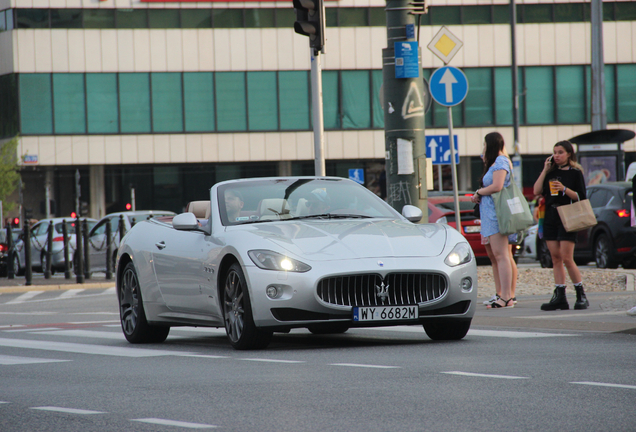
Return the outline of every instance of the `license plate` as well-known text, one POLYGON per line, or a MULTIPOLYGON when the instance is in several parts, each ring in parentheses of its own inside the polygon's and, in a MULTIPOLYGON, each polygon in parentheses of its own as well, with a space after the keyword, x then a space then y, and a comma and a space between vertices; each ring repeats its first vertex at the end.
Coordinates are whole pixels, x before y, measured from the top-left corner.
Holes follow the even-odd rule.
POLYGON ((419 310, 417 306, 376 306, 372 307, 353 307, 353 321, 384 321, 407 320, 413 320, 419 318, 419 310))
POLYGON ((466 233, 480 233, 480 226, 465 226, 464 229, 466 233))

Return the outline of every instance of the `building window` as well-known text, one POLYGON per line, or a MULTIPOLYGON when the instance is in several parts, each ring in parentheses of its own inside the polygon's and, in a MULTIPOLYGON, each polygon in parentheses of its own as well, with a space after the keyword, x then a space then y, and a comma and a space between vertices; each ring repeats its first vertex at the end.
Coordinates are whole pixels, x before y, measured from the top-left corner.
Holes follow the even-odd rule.
MULTIPOLYGON (((616 65, 605 65, 604 73, 605 77, 606 114, 608 123, 613 123, 617 122, 616 109, 616 80, 615 71, 616 65)), ((586 104, 588 108, 591 107, 591 97, 587 98, 588 103, 586 104)), ((588 74, 591 78, 591 67, 585 68, 590 71, 588 74)), ((592 119, 588 116, 588 122, 592 119)))
POLYGON ((554 92, 553 67, 526 67, 524 71, 525 73, 525 90, 526 112, 526 122, 528 125, 539 124, 549 124, 554 123, 554 92))
POLYGON ((139 28, 148 28, 148 24, 147 11, 146 9, 117 9, 116 12, 116 24, 117 28, 128 28, 132 29, 139 28))
POLYGON ((557 112, 556 119, 559 124, 570 124, 585 123, 585 91, 584 70, 584 66, 561 66, 556 69, 556 84, 558 91, 556 94, 556 100, 557 112))
POLYGON ((212 9, 212 21, 214 28, 244 28, 243 15, 243 9, 212 9))
POLYGON ((636 122, 636 80, 633 78, 636 77, 636 64, 620 64, 616 66, 616 81, 618 100, 618 122, 636 122))
POLYGON ((87 116, 88 124, 88 134, 110 134, 119 132, 118 108, 117 75, 113 73, 86 73, 86 80, 87 116))
POLYGON ((84 28, 88 29, 101 28, 115 28, 115 11, 111 9, 83 9, 84 28))
POLYGON ((151 73, 152 93, 152 119, 154 132, 183 132, 183 119, 182 82, 180 73, 151 73))
POLYGON ((278 82, 280 118, 280 130, 308 130, 310 126, 309 119, 310 118, 308 74, 304 71, 280 71, 278 74, 278 82))
POLYGON ((119 95, 121 126, 121 133, 147 133, 151 132, 151 125, 149 75, 148 73, 119 73, 119 95))
POLYGON ((185 130, 188 132, 206 132, 215 130, 214 93, 213 76, 211 72, 197 72, 193 73, 183 73, 184 98, 185 120, 185 130))
POLYGON ((493 114, 494 110, 493 103, 493 80, 491 68, 468 68, 463 70, 471 86, 463 105, 465 116, 465 126, 491 125, 494 123, 493 114))
POLYGON ((340 7, 338 10, 338 22, 339 26, 344 27, 351 27, 368 26, 369 22, 367 8, 362 8, 340 7))
POLYGON ((445 6, 447 7, 429 8, 429 12, 430 20, 431 25, 457 25, 461 24, 461 8, 458 6, 445 6))
POLYGON ((512 70, 513 69, 505 67, 494 68, 494 80, 495 86, 494 90, 495 94, 495 123, 499 125, 513 125, 513 119, 512 70))
POLYGON ((83 25, 82 20, 82 9, 50 9, 51 28, 82 28, 83 25))
POLYGON ((148 20, 149 28, 171 29, 180 27, 180 18, 178 9, 148 9, 148 20))
POLYGON ((383 81, 383 70, 371 70, 372 82, 373 108, 373 128, 380 129, 384 128, 384 113, 383 108, 380 101, 383 81))
POLYGON ((462 9, 462 20, 463 24, 490 24, 492 21, 492 10, 491 6, 487 5, 485 6, 464 6, 462 9))
POLYGON ((20 107, 21 129, 22 134, 53 134, 52 116, 51 79, 50 74, 20 74, 19 79, 20 107))
POLYGON ((16 14, 17 28, 50 28, 49 17, 49 9, 16 9, 16 14))
POLYGON ((212 23, 211 10, 207 9, 181 9, 181 28, 212 28, 212 23))
POLYGON ((339 101, 339 88, 338 71, 322 71, 323 89, 323 111, 324 129, 340 129, 341 125, 339 101))
POLYGON ((246 99, 245 72, 215 72, 216 106, 216 111, 219 131, 245 131, 247 128, 246 115, 246 99))
POLYGON ((370 88, 369 75, 368 71, 341 71, 342 91, 342 129, 367 129, 371 127, 371 115, 370 88))
POLYGON ((254 8, 252 9, 245 9, 245 27, 250 28, 275 28, 275 18, 274 9, 254 8))
POLYGON ((0 105, 0 138, 11 137, 15 136, 19 131, 18 119, 17 86, 16 79, 17 75, 13 74, 0 76, 0 100, 4 101, 0 105))
POLYGON ((54 116, 55 134, 81 134, 86 132, 85 99, 84 74, 69 73, 71 74, 53 74, 54 116))
POLYGON ((247 72, 247 79, 248 111, 249 130, 278 130, 278 114, 277 87, 276 72, 247 72))

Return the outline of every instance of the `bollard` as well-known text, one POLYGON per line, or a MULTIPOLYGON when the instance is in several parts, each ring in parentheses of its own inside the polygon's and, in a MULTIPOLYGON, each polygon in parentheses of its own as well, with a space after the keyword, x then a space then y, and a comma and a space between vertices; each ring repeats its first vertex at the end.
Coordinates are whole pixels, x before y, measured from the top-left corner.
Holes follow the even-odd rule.
POLYGON ((84 268, 83 245, 81 223, 79 216, 78 216, 75 223, 76 243, 76 249, 74 258, 76 279, 76 283, 84 283, 84 268))
POLYGON ((14 279, 15 275, 19 269, 15 269, 13 263, 14 265, 14 253, 16 253, 15 248, 13 241, 12 231, 11 224, 6 225, 7 237, 7 275, 8 279, 14 279))
POLYGON ((88 227, 88 222, 85 218, 82 226, 82 230, 84 241, 84 267, 85 279, 91 279, 91 270, 90 253, 90 249, 88 227))
POLYGON ((69 243, 68 230, 67 221, 63 219, 63 243, 64 265, 64 271, 65 279, 71 279, 70 267, 71 267, 69 259, 69 243))
POLYGON ((111 236, 112 238, 112 228, 110 224, 110 219, 106 224, 106 243, 107 247, 106 252, 106 280, 112 280, 112 261, 111 257, 112 253, 111 236))
POLYGON ((46 250, 42 256, 41 254, 42 260, 41 258, 42 269, 45 279, 50 279, 52 273, 51 268, 53 236, 53 229, 54 231, 53 221, 50 221, 47 231, 47 239, 46 243, 47 245, 46 250))
POLYGON ((29 286, 32 285, 32 264, 31 247, 30 228, 29 224, 25 220, 23 237, 25 252, 25 285, 29 286))
POLYGON ((125 230, 126 232, 125 225, 123 218, 123 215, 120 215, 119 220, 118 228, 119 234, 119 238, 117 243, 119 246, 119 244, 125 235, 125 230))

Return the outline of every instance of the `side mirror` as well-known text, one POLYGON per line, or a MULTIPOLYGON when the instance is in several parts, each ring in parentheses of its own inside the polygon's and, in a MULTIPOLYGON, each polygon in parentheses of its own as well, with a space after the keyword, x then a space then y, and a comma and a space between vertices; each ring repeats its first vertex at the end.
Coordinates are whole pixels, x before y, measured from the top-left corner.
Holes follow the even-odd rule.
POLYGON ((421 209, 417 207, 410 205, 405 205, 402 210, 402 214, 405 218, 414 223, 415 223, 419 222, 422 218, 423 217, 423 213, 421 209))
POLYGON ((174 216, 172 223, 173 227, 178 230, 182 230, 187 231, 192 230, 196 230, 200 229, 200 226, 195 215, 188 212, 189 213, 184 213, 174 216))

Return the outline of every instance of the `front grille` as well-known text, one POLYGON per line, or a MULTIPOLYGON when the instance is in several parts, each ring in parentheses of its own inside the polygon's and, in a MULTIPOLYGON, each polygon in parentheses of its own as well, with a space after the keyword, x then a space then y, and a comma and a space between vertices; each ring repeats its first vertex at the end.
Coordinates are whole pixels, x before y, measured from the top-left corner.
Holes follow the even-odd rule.
POLYGON ((423 273, 393 273, 387 275, 384 280, 379 274, 372 274, 349 276, 342 276, 326 278, 319 281, 317 289, 317 293, 320 299, 330 304, 346 306, 411 305, 431 301, 443 297, 447 290, 447 282, 445 277, 439 274, 423 273))

